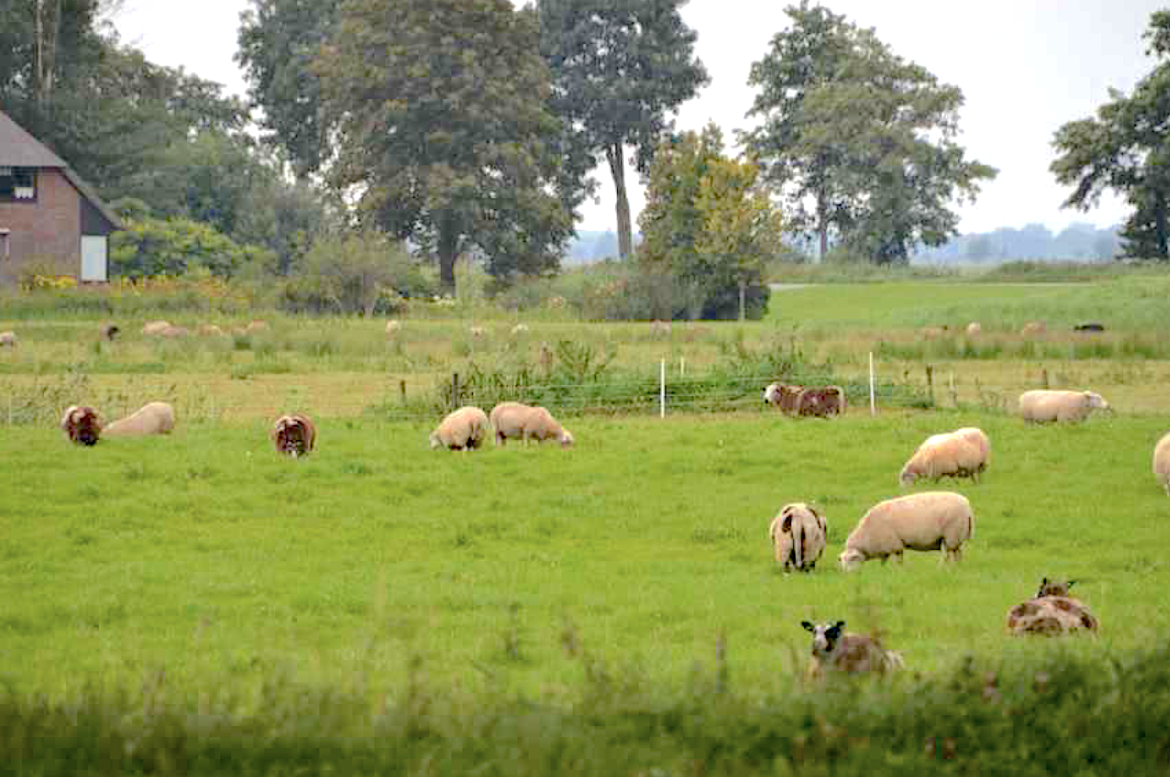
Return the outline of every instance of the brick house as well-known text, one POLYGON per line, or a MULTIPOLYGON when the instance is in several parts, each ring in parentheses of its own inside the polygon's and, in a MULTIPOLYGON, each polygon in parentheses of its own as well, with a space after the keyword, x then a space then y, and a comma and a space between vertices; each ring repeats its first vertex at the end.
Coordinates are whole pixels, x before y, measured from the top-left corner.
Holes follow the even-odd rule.
POLYGON ((22 267, 32 266, 51 274, 75 276, 81 282, 103 282, 107 280, 108 234, 123 227, 117 217, 100 199, 94 191, 71 170, 65 162, 0 111, 0 286, 16 284, 22 267))

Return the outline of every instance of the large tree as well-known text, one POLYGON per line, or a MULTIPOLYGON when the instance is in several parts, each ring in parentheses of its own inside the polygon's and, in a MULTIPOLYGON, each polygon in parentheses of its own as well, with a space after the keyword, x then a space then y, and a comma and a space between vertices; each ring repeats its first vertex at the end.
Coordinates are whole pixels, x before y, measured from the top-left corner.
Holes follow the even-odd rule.
POLYGON ((1097 204, 1103 191, 1112 190, 1124 196, 1134 210, 1122 228, 1123 255, 1170 261, 1170 11, 1158 11, 1152 15, 1149 27, 1143 36, 1148 42, 1147 52, 1157 57, 1158 62, 1153 71, 1139 82, 1130 95, 1111 89, 1110 100, 1099 108, 1096 116, 1067 123, 1055 133, 1054 145, 1060 154, 1050 167, 1060 183, 1075 187, 1063 206, 1086 211, 1097 204))
POLYGON ((687 0, 536 0, 541 29, 541 50, 554 76, 553 109, 573 131, 572 151, 594 160, 604 155, 615 185, 617 230, 621 258, 629 257, 633 247, 631 214, 625 181, 625 147, 632 146, 637 150, 636 169, 645 173, 657 146, 672 123, 667 118, 710 80, 704 66, 693 53, 697 34, 684 23, 678 10, 687 0))
POLYGON ((361 218, 400 239, 408 239, 438 255, 443 286, 453 289, 455 259, 471 251, 483 256, 493 276, 540 272, 557 265, 560 249, 571 232, 572 219, 555 190, 561 168, 556 144, 563 131, 559 120, 548 111, 549 74, 537 51, 537 24, 531 11, 516 11, 508 0, 351 0, 342 6, 341 16, 314 66, 320 80, 325 122, 336 129, 337 149, 326 176, 334 187, 355 197, 361 218))
POLYGON ((786 9, 792 26, 774 36, 768 53, 750 69, 749 84, 759 90, 748 116, 760 118, 759 126, 744 134, 744 141, 766 170, 766 178, 788 198, 792 227, 818 235, 823 259, 832 235, 876 262, 902 262, 916 244, 940 245, 957 233, 958 218, 950 208, 954 199, 975 198, 980 181, 994 177, 995 169, 967 159, 956 141, 962 94, 959 88, 941 83, 928 71, 893 54, 871 29, 860 29, 842 16, 806 1, 786 9))

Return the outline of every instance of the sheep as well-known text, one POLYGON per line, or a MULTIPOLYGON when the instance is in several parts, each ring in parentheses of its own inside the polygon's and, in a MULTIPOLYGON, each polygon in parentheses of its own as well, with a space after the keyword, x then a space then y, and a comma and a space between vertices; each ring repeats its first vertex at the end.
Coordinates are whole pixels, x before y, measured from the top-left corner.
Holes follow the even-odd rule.
POLYGON ((286 414, 279 417, 275 422, 271 431, 270 436, 277 452, 295 458, 307 455, 314 449, 316 434, 315 424, 306 416, 301 414, 286 414))
POLYGON ((166 328, 156 333, 158 336, 170 339, 185 337, 189 336, 190 332, 187 328, 180 326, 169 326, 166 328))
POLYGON ((108 342, 113 342, 121 330, 117 325, 106 323, 101 325, 99 330, 100 338, 108 342))
POLYGON ((672 331, 672 327, 670 322, 657 319, 651 322, 651 331, 654 336, 670 337, 672 331))
POLYGON ((508 438, 518 438, 527 443, 531 439, 541 442, 550 439, 558 440, 562 448, 571 447, 575 441, 572 434, 561 426, 546 408, 539 406, 531 406, 516 402, 504 402, 495 406, 490 415, 490 422, 495 431, 494 438, 496 445, 503 446, 508 438))
POLYGON ((946 336, 949 332, 949 325, 944 325, 940 327, 925 327, 920 333, 921 337, 925 339, 937 339, 946 336))
POLYGON ((472 337, 477 339, 482 338, 486 336, 486 332, 485 328, 478 326, 471 326, 468 331, 472 337))
POLYGON ((171 328, 172 324, 164 320, 150 321, 143 325, 141 332, 144 336, 156 336, 171 328))
POLYGON ((0 332, 0 347, 11 347, 15 348, 19 344, 19 339, 15 332, 11 331, 0 332))
POLYGON ((203 324, 197 329, 199 335, 206 336, 211 336, 222 337, 227 335, 222 328, 214 324, 203 324))
POLYGON ((1046 333, 1046 326, 1044 322, 1040 321, 1029 321, 1021 328, 1021 336, 1028 337, 1039 336, 1046 333))
POLYGON ((827 418, 832 415, 842 415, 846 408, 846 396, 844 390, 839 386, 827 386, 819 388, 806 388, 799 390, 794 402, 792 412, 799 416, 813 416, 823 418, 827 418))
POLYGON ((853 571, 870 558, 881 558, 883 563, 892 555, 901 560, 905 549, 924 551, 941 549, 945 551, 944 560, 960 560, 964 543, 972 539, 974 531, 974 515, 969 501, 960 494, 949 492, 924 492, 883 501, 871 508, 862 518, 846 540, 845 548, 839 556, 839 564, 844 571, 853 571))
POLYGON ((812 571, 825 549, 828 536, 827 522, 824 516, 805 503, 793 503, 784 506, 771 522, 769 529, 769 535, 773 545, 775 561, 782 564, 785 572, 792 570, 812 571))
POLYGON ((268 331, 270 328, 269 324, 263 320, 253 320, 244 327, 244 332, 247 334, 253 334, 261 332, 268 331))
POLYGON ((1170 432, 1167 432, 1158 442, 1155 447, 1153 457, 1153 471, 1169 497, 1170 495, 1170 432))
POLYGON ((1019 411, 1024 420, 1031 423, 1064 422, 1080 422, 1086 419, 1093 409, 1109 410, 1111 406, 1098 394, 1088 391, 1031 390, 1019 395, 1019 411))
POLYGON ((388 320, 385 326, 385 333, 386 337, 392 337, 397 335, 401 329, 401 323, 395 319, 393 320, 388 320))
POLYGON ((972 338, 979 337, 982 333, 982 328, 980 322, 970 322, 966 328, 966 333, 967 337, 972 338))
POLYGON ((842 632, 846 621, 815 624, 802 620, 802 627, 813 634, 812 659, 809 669, 809 676, 817 677, 829 670, 853 674, 871 672, 881 674, 903 667, 904 663, 901 653, 883 648, 877 638, 866 635, 842 632))
POLYGON ((1068 595, 1069 589, 1075 581, 1059 582, 1043 578, 1037 596, 1009 609, 1005 621, 1005 627, 1010 634, 1017 636, 1029 634, 1038 634, 1052 636, 1080 631, 1097 632, 1100 623, 1084 603, 1068 595))
POLYGON ((764 389, 764 401, 780 409, 786 413, 794 413, 797 408, 797 400, 804 387, 778 383, 772 383, 764 389))
MULTIPOLYGON (((909 488, 918 478, 930 478, 935 482, 945 476, 957 478, 968 477, 974 482, 978 482, 978 476, 987 465, 981 446, 973 432, 971 439, 956 432, 931 436, 921 444, 899 473, 899 484, 909 488)), ((983 432, 974 429, 979 435, 983 432)))
POLYGON ((127 417, 114 422, 105 427, 104 434, 108 436, 141 436, 161 434, 168 434, 173 430, 175 423, 175 411, 171 405, 164 402, 157 401, 148 403, 134 413, 127 417))
POLYGON ((102 421, 98 412, 91 407, 74 405, 67 408, 61 420, 60 425, 71 442, 88 447, 96 444, 102 432, 102 421))
POLYGON ((472 406, 464 406, 447 415, 440 424, 430 435, 429 440, 431 449, 445 448, 451 450, 474 450, 481 447, 489 424, 487 415, 482 409, 472 406))
POLYGON ((991 457, 991 445, 989 437, 984 431, 977 427, 964 427, 954 431, 953 434, 963 438, 974 445, 980 450, 981 460, 978 470, 980 474, 989 466, 991 457))
POLYGON ((530 331, 529 327, 523 323, 517 323, 511 330, 511 336, 518 336, 526 334, 530 331))

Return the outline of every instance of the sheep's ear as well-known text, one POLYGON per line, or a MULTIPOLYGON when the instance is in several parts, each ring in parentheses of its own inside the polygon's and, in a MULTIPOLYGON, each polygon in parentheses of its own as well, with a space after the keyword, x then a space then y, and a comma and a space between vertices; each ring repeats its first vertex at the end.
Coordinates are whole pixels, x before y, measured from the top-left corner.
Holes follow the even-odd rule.
POLYGON ((811 632, 815 632, 815 625, 806 620, 801 622, 802 627, 806 630, 811 632))

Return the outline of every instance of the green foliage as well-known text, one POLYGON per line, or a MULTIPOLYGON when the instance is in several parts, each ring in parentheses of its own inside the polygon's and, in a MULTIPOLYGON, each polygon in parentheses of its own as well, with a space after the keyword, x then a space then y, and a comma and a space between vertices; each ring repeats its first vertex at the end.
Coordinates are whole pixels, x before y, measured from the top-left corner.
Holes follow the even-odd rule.
POLYGON ((743 134, 745 142, 764 167, 768 180, 785 193, 794 227, 819 234, 822 258, 827 252, 830 232, 877 263, 904 263, 916 244, 940 245, 957 233, 958 216, 950 209, 953 199, 975 198, 980 180, 994 178, 995 169, 966 159, 956 142, 958 110, 964 100, 958 87, 941 84, 930 72, 893 54, 871 30, 859 28, 824 7, 804 1, 786 9, 793 25, 773 37, 770 52, 752 65, 749 84, 760 89, 749 114, 761 118, 760 128, 743 134))
POLYGON ((552 110, 563 119, 569 132, 564 149, 570 172, 582 180, 598 155, 606 156, 618 196, 618 233, 620 258, 627 258, 633 251, 632 229, 624 178, 625 146, 634 146, 637 151, 637 169, 645 173, 664 133, 671 128, 667 118, 709 81, 706 69, 693 52, 698 34, 684 23, 679 10, 684 0, 537 0, 541 51, 553 75, 555 87, 551 97, 552 110))
POLYGON ((133 278, 162 275, 180 275, 197 268, 205 268, 217 276, 230 277, 250 265, 267 265, 274 261, 271 252, 264 248, 250 245, 241 246, 209 225, 180 217, 167 219, 145 218, 127 221, 124 230, 114 233, 110 240, 110 275, 133 278))
POLYGON ((1056 131, 1053 144, 1061 154, 1049 166, 1059 183, 1075 187, 1063 205, 1086 211, 1096 205, 1104 191, 1112 190, 1124 196, 1133 209, 1122 230, 1123 255, 1165 261, 1170 260, 1170 154, 1168 150, 1170 106, 1165 96, 1170 90, 1170 12, 1158 11, 1153 14, 1144 37, 1151 43, 1148 52, 1159 60, 1153 71, 1141 80, 1130 95, 1112 89, 1110 101, 1099 107, 1096 116, 1066 123, 1056 131))
POLYGON ((358 208, 364 221, 438 256, 443 287, 453 288, 455 258, 470 253, 481 254, 491 275, 536 274, 557 267, 560 247, 572 231, 571 217, 556 194, 548 190, 559 174, 560 158, 547 139, 561 133, 560 121, 545 108, 550 89, 547 69, 537 53, 537 29, 530 12, 516 11, 508 0, 354 0, 346 5, 313 67, 320 80, 325 120, 337 128, 338 144, 328 178, 337 191, 361 190, 358 208))
POLYGON ((676 303, 665 317, 712 318, 735 318, 739 312, 738 292, 741 281, 747 286, 746 313, 749 318, 760 319, 766 311, 769 292, 761 280, 763 263, 780 245, 780 219, 765 190, 757 185, 758 170, 752 162, 729 159, 724 155, 722 135, 715 125, 708 125, 701 135, 689 132, 662 145, 649 169, 645 208, 639 219, 644 240, 638 251, 638 262, 657 273, 671 276, 684 288, 691 290, 687 308, 676 303))
POLYGON ((419 293, 427 284, 416 263, 402 245, 377 233, 321 234, 305 256, 303 269, 298 276, 285 282, 281 302, 282 307, 291 312, 358 314, 367 316, 394 311, 400 304, 402 293, 419 293))

